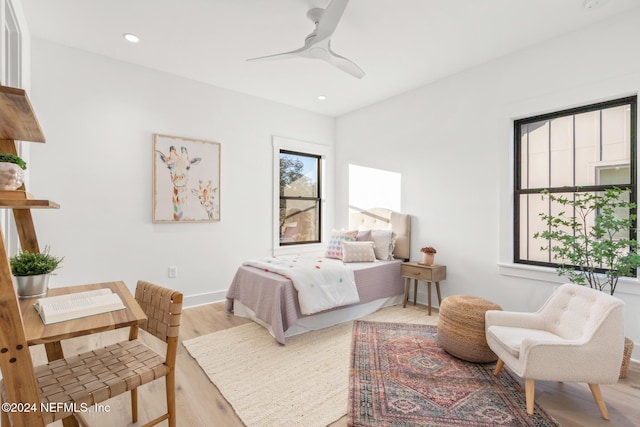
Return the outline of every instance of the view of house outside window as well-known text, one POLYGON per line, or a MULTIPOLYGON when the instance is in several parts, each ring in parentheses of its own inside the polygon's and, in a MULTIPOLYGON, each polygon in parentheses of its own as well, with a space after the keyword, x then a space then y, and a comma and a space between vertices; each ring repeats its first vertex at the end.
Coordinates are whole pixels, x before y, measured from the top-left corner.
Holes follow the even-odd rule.
MULTIPOLYGON (((548 242, 533 237, 536 232, 543 232, 547 226, 539 214, 556 215, 566 208, 550 201, 548 197, 541 197, 543 189, 556 196, 574 197, 578 193, 602 193, 605 189, 617 187, 625 190, 623 194, 626 200, 636 201, 636 118, 637 100, 635 96, 514 121, 515 140, 514 195, 514 262, 555 267, 560 260, 554 260, 548 242)), ((616 215, 627 216, 632 212, 619 211, 616 215)), ((591 227, 596 219, 594 214, 590 221, 591 227)), ((636 238, 633 229, 628 237, 636 238)), ((565 212, 571 217, 573 212, 565 212)))
POLYGON ((321 230, 321 223, 320 160, 320 156, 289 151, 280 150, 280 208, 279 213, 280 235, 280 245, 287 245, 313 243, 320 242, 321 230))

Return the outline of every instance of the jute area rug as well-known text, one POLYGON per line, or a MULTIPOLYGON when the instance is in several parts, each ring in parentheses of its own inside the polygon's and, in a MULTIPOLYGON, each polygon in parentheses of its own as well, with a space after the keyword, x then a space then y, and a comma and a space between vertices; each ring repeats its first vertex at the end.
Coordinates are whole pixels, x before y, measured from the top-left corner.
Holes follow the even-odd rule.
POLYGON ((533 416, 526 414, 525 395, 523 389, 506 368, 496 378, 493 374, 495 363, 479 364, 462 361, 443 351, 436 343, 436 326, 356 321, 353 327, 353 338, 350 380, 348 421, 351 426, 365 427, 398 426, 408 427, 417 426, 460 427, 535 426, 544 427, 559 425, 536 404, 533 416))
MULTIPOLYGON (((309 427, 324 427, 347 414, 350 353, 353 322, 347 322, 332 327, 287 338, 286 346, 279 345, 266 329, 254 323, 250 323, 182 342, 188 351, 231 405, 247 427, 280 427, 284 426, 309 427)), ((428 324, 437 324, 437 315, 428 316, 424 307, 396 306, 383 309, 364 318, 371 321, 428 324)))

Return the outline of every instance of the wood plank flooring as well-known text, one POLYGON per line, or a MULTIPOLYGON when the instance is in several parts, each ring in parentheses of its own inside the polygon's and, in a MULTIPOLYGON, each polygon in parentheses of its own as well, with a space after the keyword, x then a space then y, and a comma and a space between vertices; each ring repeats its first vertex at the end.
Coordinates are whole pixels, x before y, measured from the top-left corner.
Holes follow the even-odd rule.
MULTIPOLYGON (((602 420, 597 407, 586 384, 547 382, 536 382, 536 401, 564 427, 602 426, 611 427, 640 426, 640 365, 632 363, 627 377, 616 384, 602 386, 602 390, 612 421, 602 420)), ((189 426, 240 427, 244 425, 218 390, 210 381, 193 358, 180 346, 178 351, 177 368, 177 412, 178 426, 189 426)), ((246 323, 246 319, 239 318, 225 312, 223 302, 184 309, 181 328, 181 341, 246 323)), ((139 422, 134 425, 141 425, 164 412, 166 407, 164 395, 164 380, 159 380, 139 388, 139 422)), ((125 394, 105 402, 111 407, 108 414, 89 413, 86 419, 94 426, 131 426, 129 394, 125 394)), ((127 338, 128 329, 90 336, 63 341, 64 354, 70 355, 127 338)), ((31 347, 35 363, 47 363, 43 346, 31 347)), ((346 416, 333 423, 330 427, 346 427, 347 423, 346 416)), ((155 345, 155 341, 141 334, 147 343, 155 345)), ((159 352, 164 350, 158 345, 159 352)), ((51 425, 59 426, 60 422, 51 425)))

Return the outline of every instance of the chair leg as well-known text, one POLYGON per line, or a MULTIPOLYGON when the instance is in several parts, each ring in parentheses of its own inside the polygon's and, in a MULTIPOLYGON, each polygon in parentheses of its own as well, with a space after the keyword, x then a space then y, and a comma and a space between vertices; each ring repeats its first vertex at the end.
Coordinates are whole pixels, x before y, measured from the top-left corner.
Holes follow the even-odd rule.
POLYGON ((526 378, 525 383, 526 409, 528 414, 533 416, 534 408, 535 383, 535 379, 526 378))
POLYGON ((176 427, 176 419, 175 396, 175 370, 172 368, 165 378, 166 390, 167 409, 169 417, 168 419, 169 427, 176 427))
POLYGON ((494 372, 494 376, 497 376, 502 369, 504 365, 504 362, 500 359, 498 359, 494 372))
POLYGON ((132 419, 132 423, 136 423, 138 420, 138 405, 137 392, 137 388, 135 388, 130 391, 131 397, 131 403, 132 419))
POLYGON ((598 384, 589 384, 589 387, 601 413, 603 419, 610 420, 609 414, 599 386, 598 384))

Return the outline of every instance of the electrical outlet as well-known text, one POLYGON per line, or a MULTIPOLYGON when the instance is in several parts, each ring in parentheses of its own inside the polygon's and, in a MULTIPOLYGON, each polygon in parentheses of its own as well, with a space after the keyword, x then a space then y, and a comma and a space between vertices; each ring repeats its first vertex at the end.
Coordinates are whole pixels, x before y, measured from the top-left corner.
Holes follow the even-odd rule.
POLYGON ((176 278, 177 276, 177 267, 175 266, 169 266, 168 269, 168 277, 171 278, 176 278))

